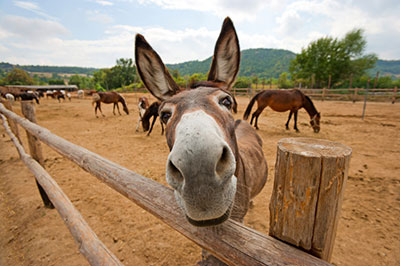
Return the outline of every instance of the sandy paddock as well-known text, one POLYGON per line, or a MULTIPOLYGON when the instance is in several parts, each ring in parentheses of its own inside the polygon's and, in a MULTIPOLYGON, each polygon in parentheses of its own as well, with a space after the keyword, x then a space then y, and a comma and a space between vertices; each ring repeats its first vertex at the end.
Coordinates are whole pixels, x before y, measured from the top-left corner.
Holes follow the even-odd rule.
MULTIPOLYGON (((285 137, 302 137, 321 138, 339 142, 350 146, 353 150, 348 180, 333 255, 333 263, 337 265, 400 265, 400 142, 399 138, 400 118, 400 103, 368 103, 365 120, 361 120, 362 103, 326 101, 313 101, 322 115, 322 126, 320 134, 314 134, 308 123, 309 117, 303 109, 299 113, 299 133, 294 132, 292 120, 289 132, 284 127, 288 113, 276 113, 267 108, 259 118, 259 133, 264 142, 264 150, 269 166, 269 180, 261 193, 255 200, 255 205, 246 216, 245 224, 267 235, 269 224, 269 214, 268 207, 273 181, 277 141, 285 137)), ((117 256, 125 265, 194 265, 200 258, 200 248, 182 236, 45 145, 42 145, 45 158, 45 167, 69 197, 99 237, 117 256)), ((19 159, 15 148, 1 125, 0 130, 0 265, 88 265, 56 210, 44 209, 32 175, 19 159)), ((136 134, 135 129, 138 116, 137 105, 138 95, 126 94, 131 115, 113 116, 111 105, 102 105, 106 118, 95 118, 90 98, 80 99, 58 103, 55 99, 43 99, 37 107, 38 124, 47 128, 56 134, 140 174, 165 184, 165 163, 168 153, 165 138, 160 135, 161 129, 158 121, 150 138, 142 132, 136 134)), ((241 118, 249 98, 238 97, 239 111, 234 117, 241 118)), ((14 103, 14 111, 20 115, 20 103, 14 103)), ((25 133, 21 131, 25 147, 27 147, 25 133)))

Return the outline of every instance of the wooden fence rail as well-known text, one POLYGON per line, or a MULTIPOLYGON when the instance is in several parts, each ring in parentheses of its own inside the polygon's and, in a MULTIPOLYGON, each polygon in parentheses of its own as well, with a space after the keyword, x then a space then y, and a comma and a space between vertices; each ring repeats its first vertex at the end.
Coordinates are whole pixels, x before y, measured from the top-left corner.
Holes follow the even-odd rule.
MULTIPOLYGON (((348 88, 326 89, 327 88, 319 89, 299 89, 309 96, 322 98, 320 99, 324 100, 326 98, 334 98, 342 100, 351 100, 354 102, 358 100, 362 100, 364 95, 367 90, 362 88, 348 88)), ((400 98, 400 92, 397 87, 393 88, 377 88, 368 90, 369 96, 371 98, 381 99, 389 101, 395 103, 396 99, 400 98)), ((260 89, 249 88, 232 88, 233 92, 235 96, 239 95, 251 97, 264 89, 258 88, 260 89)))
POLYGON ((195 227, 187 222, 179 207, 176 203, 172 189, 162 185, 155 181, 137 174, 110 161, 88 150, 69 142, 45 129, 25 119, 6 109, 0 103, 0 113, 4 114, 8 119, 14 121, 30 133, 65 157, 69 159, 87 171, 161 220, 171 227, 213 254, 221 260, 231 265, 332 265, 327 262, 312 256, 296 248, 286 244, 274 238, 258 232, 230 219, 222 225, 204 228, 195 227))
POLYGON ((112 252, 108 250, 106 246, 101 242, 83 218, 79 212, 74 206, 58 185, 37 161, 27 154, 25 152, 23 147, 10 129, 4 115, 0 114, 3 121, 3 126, 13 142, 19 154, 20 158, 35 176, 36 180, 47 193, 51 201, 54 205, 79 246, 80 251, 85 257, 91 265, 123 265, 112 252))

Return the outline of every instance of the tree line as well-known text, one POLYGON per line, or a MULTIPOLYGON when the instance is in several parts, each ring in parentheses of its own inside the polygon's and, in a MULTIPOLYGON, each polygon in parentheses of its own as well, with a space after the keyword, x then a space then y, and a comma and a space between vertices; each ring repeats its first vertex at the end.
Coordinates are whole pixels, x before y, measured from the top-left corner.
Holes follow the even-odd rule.
MULTIPOLYGON (((342 39, 330 37, 324 37, 312 42, 297 55, 285 50, 261 49, 250 49, 242 52, 243 68, 238 75, 234 88, 247 88, 251 87, 266 88, 278 87, 283 88, 301 87, 306 88, 319 88, 328 87, 332 88, 361 87, 366 87, 369 79, 373 78, 367 72, 374 67, 378 57, 374 54, 365 54, 366 42, 362 29, 354 29, 346 34, 342 39), (267 71, 260 72, 263 60, 269 60, 270 66, 267 71)), ((82 75, 76 74, 66 78, 54 72, 51 78, 40 76, 36 74, 32 76, 27 74, 24 70, 17 68, 7 72, 0 67, 0 85, 65 84, 77 85, 80 89, 109 90, 121 90, 126 91, 143 88, 143 84, 138 76, 135 65, 131 59, 119 58, 114 67, 95 70, 89 75, 82 75)), ((207 79, 208 73, 202 72, 189 75, 196 65, 194 61, 167 66, 175 81, 182 87, 188 87, 191 83, 207 79)), ((376 88, 388 88, 400 85, 400 80, 387 76, 378 77, 376 88)), ((208 67, 211 61, 211 57, 199 63, 208 67)), ((392 67, 389 61, 387 68, 392 67)))

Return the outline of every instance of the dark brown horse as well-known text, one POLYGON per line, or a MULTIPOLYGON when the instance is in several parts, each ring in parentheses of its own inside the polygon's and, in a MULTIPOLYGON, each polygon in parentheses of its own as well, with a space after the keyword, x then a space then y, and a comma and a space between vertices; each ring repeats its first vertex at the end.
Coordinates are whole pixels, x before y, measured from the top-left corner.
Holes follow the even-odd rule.
POLYGON ((102 113, 101 106, 101 102, 108 104, 113 103, 113 113, 115 116, 115 107, 117 107, 118 112, 121 116, 118 103, 121 103, 126 114, 130 114, 125 100, 123 96, 116 92, 96 92, 98 93, 93 93, 92 97, 92 104, 93 106, 95 102, 96 103, 95 112, 96 117, 98 117, 97 114, 97 109, 99 109, 104 118, 104 114, 102 113))
POLYGON ((247 107, 243 117, 246 121, 250 114, 252 108, 255 102, 257 101, 258 108, 252 115, 250 123, 252 126, 255 117, 255 128, 258 129, 258 118, 264 109, 269 106, 273 111, 281 112, 290 111, 288 119, 286 123, 286 129, 289 129, 289 122, 291 118, 292 114, 294 114, 294 130, 299 131, 297 127, 297 113, 299 109, 304 108, 310 116, 310 123, 315 133, 318 133, 320 130, 320 121, 321 115, 316 109, 313 103, 309 97, 303 94, 300 90, 295 89, 293 90, 265 90, 257 94, 252 98, 247 107))
MULTIPOLYGON (((161 103, 159 101, 155 101, 157 102, 152 103, 146 110, 143 116, 142 117, 142 125, 145 132, 148 131, 147 136, 149 136, 152 131, 154 125, 156 120, 159 115, 158 111, 161 103), (152 116, 153 118, 153 119, 150 127, 150 121, 150 120, 152 116)), ((164 127, 162 122, 160 119, 161 128, 162 126, 162 131, 161 135, 163 135, 164 131, 164 127)))

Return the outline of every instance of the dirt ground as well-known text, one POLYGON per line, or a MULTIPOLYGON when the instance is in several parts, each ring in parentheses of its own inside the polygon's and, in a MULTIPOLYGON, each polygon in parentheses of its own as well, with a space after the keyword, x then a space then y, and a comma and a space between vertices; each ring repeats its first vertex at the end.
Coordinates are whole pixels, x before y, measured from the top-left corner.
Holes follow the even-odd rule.
MULTIPOLYGON (((255 205, 246 216, 245 224, 267 235, 269 226, 269 214, 268 207, 272 190, 277 142, 284 137, 301 137, 320 138, 340 142, 352 148, 353 153, 332 260, 335 265, 400 265, 400 141, 399 137, 400 119, 400 103, 367 103, 366 118, 361 120, 362 102, 313 101, 322 115, 321 133, 315 134, 308 124, 309 119, 304 109, 299 112, 299 134, 293 130, 293 120, 288 131, 284 127, 288 113, 278 113, 266 108, 259 120, 259 133, 264 143, 264 152, 269 165, 269 178, 263 191, 255 199, 255 205)), ((83 170, 43 144, 43 153, 45 157, 45 167, 67 195, 102 241, 125 265, 194 265, 200 258, 200 248, 83 170)), ((2 125, 0 131, 0 265, 88 265, 56 210, 44 209, 32 175, 19 159, 17 152, 2 125)), ((113 116, 111 105, 103 105, 104 118, 96 118, 89 97, 60 103, 52 99, 43 99, 36 109, 38 124, 47 128, 54 133, 140 174, 166 185, 165 176, 165 164, 168 153, 165 137, 161 136, 161 128, 158 122, 149 138, 143 132, 135 133, 138 116, 136 94, 125 94, 131 115, 113 116)), ((235 118, 241 118, 248 101, 247 97, 238 97, 239 111, 235 118)), ((14 111, 20 115, 20 103, 13 103, 14 111)), ((25 132, 20 129, 25 148, 27 148, 25 132)))

